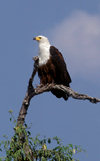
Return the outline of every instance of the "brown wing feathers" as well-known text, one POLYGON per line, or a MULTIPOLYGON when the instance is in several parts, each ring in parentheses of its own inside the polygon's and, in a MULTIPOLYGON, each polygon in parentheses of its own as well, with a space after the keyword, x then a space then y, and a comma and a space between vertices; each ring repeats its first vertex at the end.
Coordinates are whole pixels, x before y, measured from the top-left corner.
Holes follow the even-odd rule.
MULTIPOLYGON (((49 60, 48 60, 46 64, 43 65, 38 68, 38 74, 40 78, 40 83, 45 85, 45 84, 49 83, 62 84, 68 87, 69 87, 70 82, 71 84, 71 79, 69 74, 67 70, 67 68, 63 57, 61 53, 53 46, 51 46, 50 49, 50 55, 51 55, 49 60)), ((50 91, 57 97, 59 98, 63 97, 66 101, 68 98, 65 93, 60 91, 61 90, 54 90, 50 91)))
POLYGON ((53 46, 50 47, 50 52, 52 61, 55 66, 56 70, 56 75, 57 73, 56 77, 56 81, 58 81, 55 83, 62 84, 68 86, 69 86, 69 83, 71 83, 71 79, 69 73, 68 73, 66 65, 64 59, 62 55, 58 50, 58 49, 53 46))

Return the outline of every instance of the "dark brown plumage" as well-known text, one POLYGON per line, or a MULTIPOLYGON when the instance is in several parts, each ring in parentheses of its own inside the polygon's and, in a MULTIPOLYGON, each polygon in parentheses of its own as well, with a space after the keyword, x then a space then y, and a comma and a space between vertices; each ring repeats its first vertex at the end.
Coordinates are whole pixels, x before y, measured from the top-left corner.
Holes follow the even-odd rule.
MULTIPOLYGON (((44 85, 48 83, 62 84, 68 87, 70 86, 69 84, 71 83, 71 79, 69 73, 68 73, 66 65, 64 59, 62 55, 59 51, 58 49, 53 46, 50 46, 50 58, 47 62, 47 63, 42 65, 38 67, 38 75, 40 79, 40 84, 43 84, 44 85)), ((57 98, 61 98, 62 96, 66 101, 68 98, 68 96, 63 92, 59 90, 55 90, 55 89, 51 91, 57 98)))

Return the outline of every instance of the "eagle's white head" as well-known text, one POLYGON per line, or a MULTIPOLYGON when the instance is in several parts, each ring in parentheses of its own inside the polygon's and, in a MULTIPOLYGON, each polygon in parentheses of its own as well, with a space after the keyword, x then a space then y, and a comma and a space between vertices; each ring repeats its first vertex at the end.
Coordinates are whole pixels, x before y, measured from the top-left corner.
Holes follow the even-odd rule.
POLYGON ((39 54, 38 52, 39 56, 39 66, 46 64, 48 60, 50 57, 50 46, 51 46, 49 41, 47 37, 39 35, 40 36, 38 36, 32 39, 35 40, 39 43, 39 54))
POLYGON ((40 44, 38 45, 42 45, 41 44, 46 46, 50 45, 50 43, 47 37, 40 35, 32 39, 35 40, 40 44))

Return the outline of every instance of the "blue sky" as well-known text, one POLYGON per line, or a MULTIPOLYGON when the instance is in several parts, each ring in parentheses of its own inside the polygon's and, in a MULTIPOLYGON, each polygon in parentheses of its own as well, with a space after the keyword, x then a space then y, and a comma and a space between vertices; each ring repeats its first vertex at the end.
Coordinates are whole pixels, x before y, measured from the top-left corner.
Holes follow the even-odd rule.
MULTIPOLYGON (((100 0, 85 0, 80 2, 79 0, 61 0, 63 1, 53 0, 48 1, 46 0, 39 1, 29 0, 30 1, 24 0, 1 0, 0 3, 0 77, 0 87, 1 107, 0 120, 0 138, 4 134, 13 135, 13 125, 9 121, 9 117, 8 111, 12 109, 16 118, 17 118, 21 105, 23 99, 27 88, 28 80, 31 74, 33 65, 32 57, 37 55, 38 51, 38 44, 32 40, 32 37, 39 35, 44 35, 48 37, 52 45, 54 45, 62 52, 67 63, 68 69, 72 79, 71 87, 76 91, 100 98, 100 76, 99 72, 100 66, 99 62, 100 58, 100 10, 100 0)), ((100 112, 100 104, 93 105, 87 101, 82 101, 70 99, 66 102, 62 99, 58 99, 50 93, 44 93, 44 94, 34 97, 31 102, 26 119, 28 125, 32 124, 31 129, 32 135, 34 136, 39 133, 48 137, 57 136, 63 140, 65 144, 73 143, 74 144, 81 145, 87 152, 78 156, 81 161, 89 161, 100 160, 100 112)), ((35 86, 38 81, 37 77, 34 82, 35 86)))

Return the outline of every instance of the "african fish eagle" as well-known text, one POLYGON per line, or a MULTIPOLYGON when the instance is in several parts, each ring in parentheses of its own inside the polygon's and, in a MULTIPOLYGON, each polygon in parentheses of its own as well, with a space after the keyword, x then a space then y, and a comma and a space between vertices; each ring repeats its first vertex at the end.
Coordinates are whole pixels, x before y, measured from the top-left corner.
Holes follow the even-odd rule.
MULTIPOLYGON (((66 64, 62 55, 56 47, 50 45, 50 43, 47 37, 43 36, 38 36, 32 39, 38 41, 39 45, 39 49, 38 58, 39 58, 38 65, 38 75, 40 79, 40 84, 44 85, 52 83, 59 84, 61 84, 65 86, 69 87, 70 82, 71 84, 71 79, 69 74, 67 70, 66 64)), ((68 98, 68 96, 62 91, 57 89, 53 89, 51 92, 58 98, 59 98, 63 97, 66 101, 68 98)))

